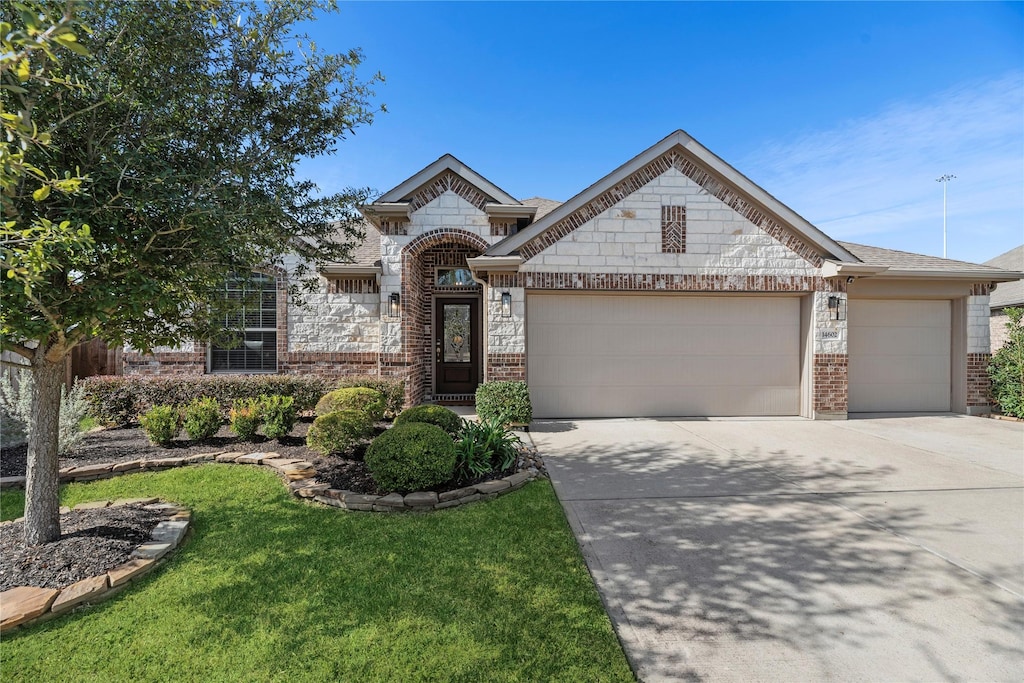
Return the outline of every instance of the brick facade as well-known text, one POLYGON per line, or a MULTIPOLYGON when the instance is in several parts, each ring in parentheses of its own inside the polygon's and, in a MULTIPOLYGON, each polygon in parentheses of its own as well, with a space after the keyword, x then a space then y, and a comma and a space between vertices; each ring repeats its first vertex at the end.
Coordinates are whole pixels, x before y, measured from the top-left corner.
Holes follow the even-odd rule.
POLYGON ((816 417, 833 417, 846 418, 848 407, 848 354, 814 353, 813 366, 813 409, 816 417))
POLYGON ((711 274, 699 275, 614 273, 588 272, 524 272, 512 273, 501 272, 489 274, 491 286, 499 288, 522 287, 530 289, 551 290, 663 291, 668 292, 790 292, 829 291, 838 286, 831 280, 813 276, 777 276, 767 275, 745 276, 711 274))
POLYGON ((524 353, 493 353, 487 355, 487 372, 486 381, 526 381, 526 358, 524 353))
POLYGON ((966 379, 967 391, 966 401, 968 408, 987 408, 992 405, 991 396, 991 382, 988 373, 988 368, 992 355, 988 353, 968 353, 966 361, 967 365, 966 379))

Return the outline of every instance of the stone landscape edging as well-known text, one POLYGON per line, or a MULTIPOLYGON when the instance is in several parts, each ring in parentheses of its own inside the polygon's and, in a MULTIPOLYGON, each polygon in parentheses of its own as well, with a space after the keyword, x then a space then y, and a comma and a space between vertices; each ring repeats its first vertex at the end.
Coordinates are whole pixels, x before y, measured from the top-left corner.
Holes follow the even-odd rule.
MULTIPOLYGON (((19 586, 0 592, 0 632, 7 632, 15 628, 29 626, 65 614, 82 605, 97 603, 117 595, 129 585, 152 571, 174 550, 178 547, 188 531, 192 513, 183 506, 152 497, 146 498, 93 501, 76 505, 73 509, 62 508, 62 513, 77 510, 117 507, 139 504, 145 509, 161 511, 165 516, 150 533, 149 540, 139 545, 131 554, 129 560, 101 575, 86 578, 61 589, 44 588, 33 586, 19 586)), ((1 523, 6 526, 21 520, 21 518, 1 523)))
MULTIPOLYGON (((516 490, 539 476, 539 471, 523 470, 507 476, 445 492, 423 491, 405 494, 391 493, 383 496, 357 493, 334 488, 316 481, 317 472, 312 463, 301 459, 281 458, 276 452, 261 452, 221 451, 174 458, 142 459, 119 463, 103 463, 62 469, 59 476, 62 483, 107 479, 126 474, 157 471, 209 462, 232 464, 248 464, 269 467, 288 481, 288 489, 295 496, 333 507, 353 511, 392 512, 442 510, 482 500, 489 500, 516 490)), ((0 489, 24 487, 25 477, 0 477, 0 489)))

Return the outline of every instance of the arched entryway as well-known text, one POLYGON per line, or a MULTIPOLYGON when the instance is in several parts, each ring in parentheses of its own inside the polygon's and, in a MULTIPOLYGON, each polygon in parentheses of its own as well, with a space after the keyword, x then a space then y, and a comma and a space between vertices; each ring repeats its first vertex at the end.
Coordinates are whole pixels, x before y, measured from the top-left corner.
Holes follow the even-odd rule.
POLYGON ((484 322, 482 286, 472 279, 466 259, 480 256, 489 246, 481 237, 468 231, 447 228, 423 235, 409 243, 402 252, 402 297, 405 313, 402 323, 403 350, 408 366, 406 397, 411 404, 434 400, 450 403, 472 403, 476 386, 483 380, 484 322))

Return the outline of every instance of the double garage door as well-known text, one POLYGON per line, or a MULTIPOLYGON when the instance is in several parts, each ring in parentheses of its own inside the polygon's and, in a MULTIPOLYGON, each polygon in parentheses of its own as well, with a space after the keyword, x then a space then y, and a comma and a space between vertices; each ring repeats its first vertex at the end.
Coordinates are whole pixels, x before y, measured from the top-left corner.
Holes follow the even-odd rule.
POLYGON ((726 296, 533 294, 528 297, 527 334, 529 382, 536 417, 709 416, 797 415, 800 407, 800 303, 798 297, 742 297, 726 296))
MULTIPOLYGON (((715 416, 775 416, 800 414, 801 396, 801 327, 799 298, 772 296, 726 296, 539 294, 528 295, 527 335, 528 377, 536 417, 715 416)), ((947 300, 850 300, 848 312, 848 404, 850 412, 946 411, 950 409, 951 302, 947 300)))

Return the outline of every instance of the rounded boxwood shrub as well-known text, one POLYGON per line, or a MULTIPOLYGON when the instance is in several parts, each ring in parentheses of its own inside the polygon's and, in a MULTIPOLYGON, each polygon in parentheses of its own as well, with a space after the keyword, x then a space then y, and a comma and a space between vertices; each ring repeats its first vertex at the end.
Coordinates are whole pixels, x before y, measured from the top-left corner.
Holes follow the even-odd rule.
POLYGON ((317 402, 315 413, 320 416, 340 410, 359 410, 365 412, 375 422, 383 419, 386 407, 385 396, 380 392, 371 388, 357 387, 337 389, 326 394, 317 402))
POLYGON ((425 423, 438 426, 451 436, 458 434, 462 427, 462 419, 455 413, 444 406, 425 404, 407 409, 397 416, 394 422, 395 425, 411 423, 425 423))
POLYGON ((209 438, 216 434, 222 423, 218 401, 208 396, 192 400, 184 409, 184 428, 190 439, 195 440, 201 440, 209 438))
POLYGON ((477 388, 475 396, 476 413, 482 421, 497 420, 503 425, 516 424, 528 425, 532 419, 532 408, 527 383, 520 381, 496 381, 483 383, 477 388))
POLYGON ((179 410, 169 405, 156 405, 140 416, 140 424, 152 443, 164 446, 170 443, 180 432, 182 424, 182 418, 179 410))
POLYGON ((385 490, 406 492, 428 489, 451 479, 456 465, 455 447, 451 437, 440 427, 426 423, 408 422, 393 427, 376 438, 368 449, 365 460, 372 476, 379 486, 385 490))
POLYGON ((373 430, 373 422, 365 412, 358 410, 349 409, 331 412, 316 418, 308 431, 306 438, 307 446, 325 455, 342 452, 349 450, 359 441, 370 435, 373 430))

